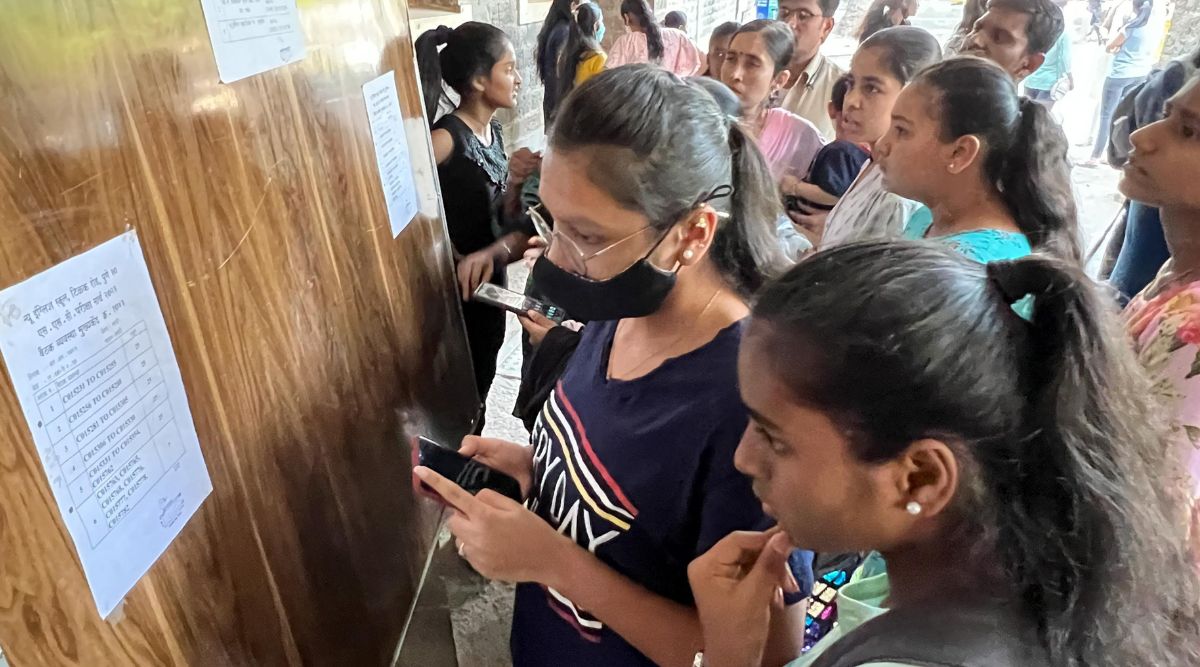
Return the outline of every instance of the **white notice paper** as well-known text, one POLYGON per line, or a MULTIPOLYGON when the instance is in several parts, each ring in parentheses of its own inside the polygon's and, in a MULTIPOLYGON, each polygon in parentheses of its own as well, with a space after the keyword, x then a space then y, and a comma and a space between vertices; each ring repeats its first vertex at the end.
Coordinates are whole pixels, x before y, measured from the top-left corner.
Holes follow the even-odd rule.
POLYGON ((305 55, 305 42, 300 23, 296 0, 201 0, 220 79, 225 84, 303 59, 305 55))
POLYGON ((389 72, 363 85, 363 92, 373 139, 378 168, 393 236, 397 236, 411 221, 418 211, 417 195, 403 119, 393 72, 389 72))
MULTIPOLYGON (((74 543, 100 615, 106 618, 169 545, 212 489, 191 416, 178 367, 136 233, 132 230, 0 292, 0 349, 62 517, 74 543)), ((5 557, 38 558, 36 552, 5 557)))

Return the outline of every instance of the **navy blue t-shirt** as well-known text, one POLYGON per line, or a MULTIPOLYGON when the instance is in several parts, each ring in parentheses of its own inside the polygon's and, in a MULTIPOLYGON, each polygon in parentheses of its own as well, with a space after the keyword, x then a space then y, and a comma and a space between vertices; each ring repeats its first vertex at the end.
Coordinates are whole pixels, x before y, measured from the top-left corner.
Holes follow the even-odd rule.
MULTIPOLYGON (((749 420, 737 388, 736 363, 743 322, 729 326, 703 347, 667 361, 647 375, 626 382, 605 377, 617 322, 594 322, 586 326, 579 345, 532 431, 535 487, 528 502, 530 509, 624 576, 655 593, 682 604, 694 604, 686 574, 687 564, 732 531, 762 529, 771 524, 752 492, 749 479, 733 468, 734 453, 749 420)), ((514 667, 607 667, 650 666, 654 663, 603 624, 556 591, 533 583, 517 586, 511 641, 514 667)), ((804 596, 812 589, 811 553, 799 552, 791 560, 804 596)))

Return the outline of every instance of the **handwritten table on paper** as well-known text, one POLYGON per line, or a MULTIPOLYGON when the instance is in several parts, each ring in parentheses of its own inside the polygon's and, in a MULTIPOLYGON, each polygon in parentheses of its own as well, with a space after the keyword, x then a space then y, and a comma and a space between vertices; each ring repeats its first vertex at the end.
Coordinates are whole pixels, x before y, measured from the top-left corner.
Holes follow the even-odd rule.
POLYGON ((221 82, 228 83, 303 59, 305 55, 304 37, 300 24, 296 0, 201 0, 221 82))
POLYGON ((0 292, 0 348, 62 517, 73 539, 100 614, 106 617, 172 541, 211 490, 178 367, 135 231, 131 231, 0 292))
POLYGON ((397 236, 411 221, 418 211, 417 194, 394 72, 390 71, 364 84, 362 88, 376 155, 376 160, 393 237, 397 236))

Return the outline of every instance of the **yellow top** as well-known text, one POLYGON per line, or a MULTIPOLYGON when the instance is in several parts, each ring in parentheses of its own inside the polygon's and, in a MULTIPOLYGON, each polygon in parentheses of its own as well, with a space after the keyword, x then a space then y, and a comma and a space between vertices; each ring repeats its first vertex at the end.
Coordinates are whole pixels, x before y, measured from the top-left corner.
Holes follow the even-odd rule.
POLYGON ((577 65, 574 83, 577 87, 603 70, 608 56, 602 52, 595 52, 577 65))

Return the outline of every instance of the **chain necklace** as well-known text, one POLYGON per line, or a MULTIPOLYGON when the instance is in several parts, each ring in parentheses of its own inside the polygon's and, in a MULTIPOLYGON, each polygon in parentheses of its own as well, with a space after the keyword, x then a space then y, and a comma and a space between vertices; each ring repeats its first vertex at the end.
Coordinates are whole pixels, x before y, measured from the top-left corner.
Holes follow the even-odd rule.
MULTIPOLYGON (((648 362, 680 342, 700 321, 715 301, 716 297, 720 294, 722 288, 718 287, 714 292, 704 307, 694 319, 689 326, 682 329, 679 335, 672 339, 665 345, 657 348, 649 355, 627 370, 623 375, 630 376, 648 362)), ((607 379, 613 379, 611 351, 607 379)), ((621 329, 622 322, 618 324, 614 339, 621 329)))

